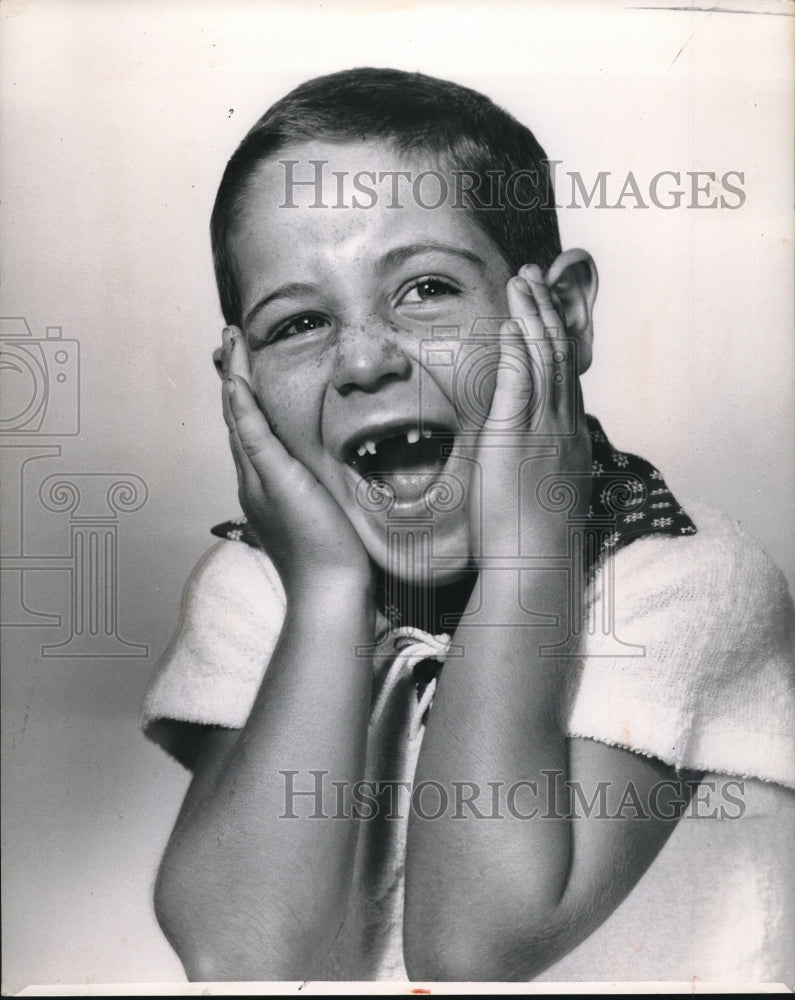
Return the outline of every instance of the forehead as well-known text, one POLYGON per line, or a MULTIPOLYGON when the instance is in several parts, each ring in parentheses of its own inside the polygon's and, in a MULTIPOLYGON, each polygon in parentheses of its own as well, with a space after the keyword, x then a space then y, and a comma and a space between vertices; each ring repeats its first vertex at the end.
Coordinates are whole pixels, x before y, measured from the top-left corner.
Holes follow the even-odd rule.
POLYGON ((265 266, 281 272, 294 268, 314 268, 331 260, 353 262, 362 268, 373 264, 390 248, 415 243, 443 242, 498 265, 504 264, 500 250, 478 226, 470 211, 463 207, 455 176, 427 158, 400 154, 388 144, 364 142, 308 143, 291 146, 258 166, 240 203, 232 233, 231 246, 243 286, 265 266))

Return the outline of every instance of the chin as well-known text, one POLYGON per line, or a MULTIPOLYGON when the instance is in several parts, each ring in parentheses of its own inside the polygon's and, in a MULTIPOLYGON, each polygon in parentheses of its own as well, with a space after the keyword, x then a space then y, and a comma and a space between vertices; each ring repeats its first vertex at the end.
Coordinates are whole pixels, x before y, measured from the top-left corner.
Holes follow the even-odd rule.
POLYGON ((393 518, 374 524, 368 517, 366 525, 356 525, 368 553, 378 569, 388 576, 416 587, 439 587, 459 580, 472 571, 472 564, 466 520, 453 516, 454 524, 449 521, 441 525, 425 519, 393 518))

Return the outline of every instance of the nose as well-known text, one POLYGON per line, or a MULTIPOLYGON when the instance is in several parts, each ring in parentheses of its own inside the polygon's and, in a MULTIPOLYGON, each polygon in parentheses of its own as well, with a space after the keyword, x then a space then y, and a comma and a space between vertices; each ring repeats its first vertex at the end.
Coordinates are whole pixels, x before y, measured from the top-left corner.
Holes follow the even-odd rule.
POLYGON ((347 326, 341 330, 338 337, 333 376, 334 385, 340 394, 346 395, 353 391, 373 392, 389 382, 409 378, 411 371, 411 361, 400 344, 398 334, 378 319, 373 322, 347 326))

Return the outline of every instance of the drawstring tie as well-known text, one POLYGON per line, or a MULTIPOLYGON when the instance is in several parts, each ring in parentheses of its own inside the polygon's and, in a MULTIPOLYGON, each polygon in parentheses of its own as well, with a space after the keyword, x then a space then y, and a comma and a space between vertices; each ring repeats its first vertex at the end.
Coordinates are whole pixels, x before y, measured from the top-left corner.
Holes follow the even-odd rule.
MULTIPOLYGON (((449 634, 432 635, 416 627, 406 626, 392 630, 388 636, 394 643, 397 653, 386 675, 371 715, 370 726, 376 726, 382 717, 391 694, 402 676, 423 660, 434 659, 442 663, 449 650, 451 639, 449 634)), ((413 737, 421 730, 423 717, 433 701, 437 685, 437 678, 434 674, 428 681, 422 694, 413 711, 411 725, 413 737)))

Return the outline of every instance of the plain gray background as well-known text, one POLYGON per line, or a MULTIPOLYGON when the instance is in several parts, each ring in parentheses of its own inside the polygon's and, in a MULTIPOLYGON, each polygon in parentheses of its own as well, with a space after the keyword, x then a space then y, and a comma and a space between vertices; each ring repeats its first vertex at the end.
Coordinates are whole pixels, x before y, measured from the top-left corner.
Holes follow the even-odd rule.
MULTIPOLYGON (((25 316, 37 338, 52 324, 81 344, 81 434, 58 439, 62 455, 40 461, 38 477, 54 472, 135 473, 149 486, 146 506, 118 519, 118 632, 149 649, 147 658, 43 658, 41 646, 64 638, 63 629, 4 627, 3 977, 6 991, 32 984, 182 979, 181 966, 156 927, 150 901, 154 872, 187 782, 187 773, 139 735, 137 718, 146 678, 178 620, 180 593, 192 566, 211 543, 208 528, 237 513, 236 490, 210 357, 221 330, 206 232, 215 189, 226 160, 246 130, 273 100, 307 77, 355 65, 392 65, 442 76, 480 88, 531 126, 551 157, 592 181, 604 169, 622 180, 631 169, 642 187, 660 170, 744 171, 746 202, 739 210, 563 210, 563 245, 590 249, 601 271, 594 367, 585 380, 586 401, 616 445, 656 461, 675 493, 705 500, 743 521, 795 580, 791 511, 793 495, 792 198, 792 23, 783 4, 722 5, 725 12, 679 12, 600 4, 346 3, 204 2, 4 0, 1 7, 3 316, 25 316)), ((69 519, 42 510, 33 480, 22 499, 11 448, 4 448, 4 508, 12 520, 24 499, 28 551, 49 557, 69 550, 69 519)), ((39 571, 25 578, 30 606, 70 618, 68 573, 39 571)))

